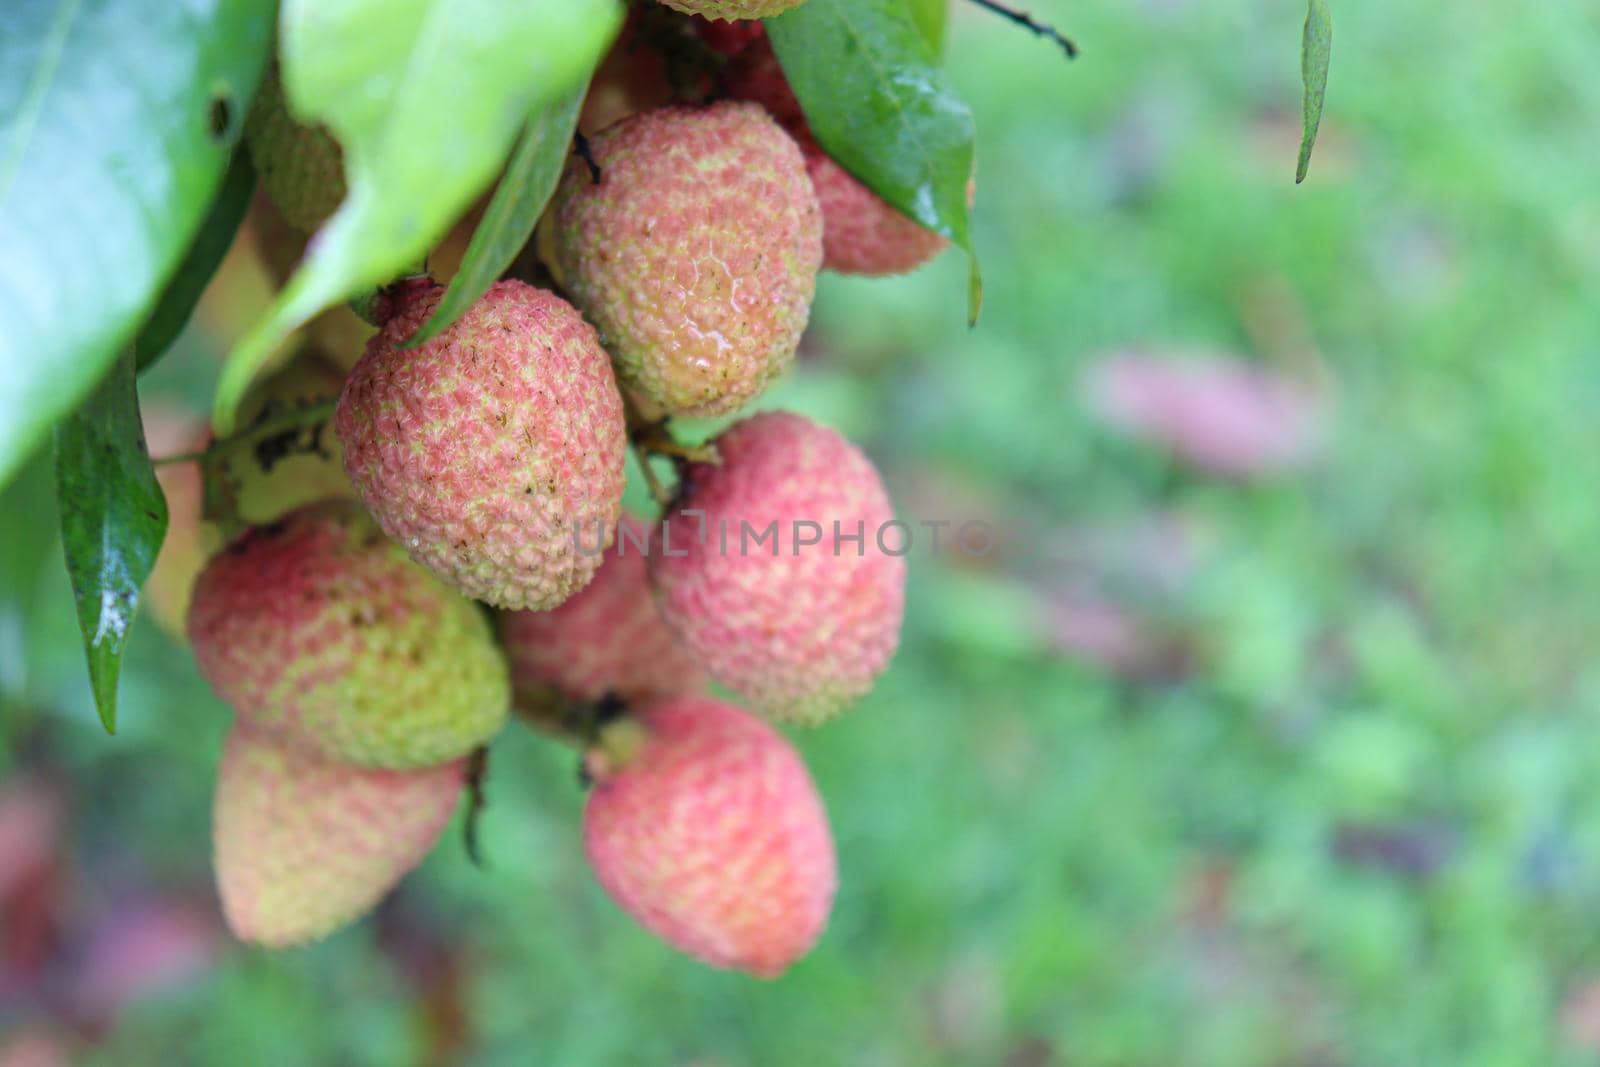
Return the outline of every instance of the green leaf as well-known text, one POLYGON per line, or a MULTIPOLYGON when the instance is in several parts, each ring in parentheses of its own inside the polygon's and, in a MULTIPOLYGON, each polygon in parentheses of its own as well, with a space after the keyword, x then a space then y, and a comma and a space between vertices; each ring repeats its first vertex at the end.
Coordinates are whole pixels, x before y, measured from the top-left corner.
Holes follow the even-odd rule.
POLYGON ((163 355, 187 323, 205 288, 233 242, 249 206, 256 184, 256 176, 247 151, 237 150, 228 168, 222 184, 200 229, 178 269, 169 282, 154 311, 144 324, 134 344, 137 369, 142 372, 163 355))
POLYGON ((950 0, 908 0, 910 11, 919 29, 936 54, 943 54, 950 0))
POLYGON ((151 571, 167 527, 169 513, 146 448, 135 390, 135 365, 131 350, 116 360, 109 373, 76 413, 63 420, 57 431, 57 481, 63 543, 84 641, 90 679, 100 718, 108 733, 115 730, 117 681, 124 649, 143 583, 151 571))
POLYGON ((5 482, 57 418, 72 410, 128 345, 176 266, 213 198, 264 64, 270 40, 273 0, 188 0, 181 4, 128 2, 124 0, 6 0, 0 22, 0 250, 0 290, 6 293, 6 311, 0 326, 0 483, 5 482))
POLYGON ((1307 174, 1323 111, 1331 49, 1332 27, 1330 11, 1326 0, 1308 0, 1308 11, 1303 33, 1302 52, 1303 104, 1303 135, 1299 153, 1295 180, 1297 184, 1303 182, 1307 174))
POLYGON ((218 386, 212 418, 219 434, 230 433, 239 401, 256 374, 293 331, 325 307, 392 279, 424 255, 496 175, 528 115, 563 96, 591 72, 620 25, 623 11, 617 0, 284 0, 280 22, 282 76, 288 100, 297 117, 329 127, 344 149, 349 197, 319 234, 308 257, 261 321, 233 351, 218 386))
POLYGON ((506 271, 527 242, 558 183, 571 150, 572 138, 587 87, 586 80, 565 96, 538 111, 527 124, 511 160, 474 234, 458 271, 431 319, 407 342, 408 346, 422 343, 448 327, 506 271))
POLYGON ((971 111, 950 87, 934 53, 903 0, 811 0, 765 23, 775 51, 819 144, 842 166, 890 204, 968 252, 972 265, 969 317, 975 321, 981 299, 981 282, 968 231, 967 187, 973 171, 974 127, 971 111))

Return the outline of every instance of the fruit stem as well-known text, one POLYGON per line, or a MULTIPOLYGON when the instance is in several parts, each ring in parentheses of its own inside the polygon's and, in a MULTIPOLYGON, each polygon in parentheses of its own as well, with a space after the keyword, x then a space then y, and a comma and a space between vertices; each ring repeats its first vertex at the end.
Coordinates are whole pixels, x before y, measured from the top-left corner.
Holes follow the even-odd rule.
POLYGON ((302 407, 271 418, 265 419, 227 438, 215 441, 205 449, 152 459, 153 466, 162 466, 190 462, 206 463, 254 441, 324 422, 333 415, 338 403, 336 398, 302 407))
POLYGON ((648 731, 637 719, 620 718, 603 725, 584 755, 584 770, 592 781, 602 782, 632 761, 648 740, 648 731))
POLYGON ((634 442, 632 445, 649 493, 653 500, 663 508, 670 506, 673 494, 662 482, 652 466, 650 452, 634 442))
POLYGON ((1052 26, 1038 21, 1029 14, 994 0, 971 0, 977 5, 1031 31, 1037 35, 1051 39, 1061 46, 1069 59, 1076 58, 1078 54, 1078 49, 1075 43, 1052 26))
POLYGON ((358 294, 349 300, 349 307, 368 325, 381 328, 395 313, 405 294, 415 288, 425 288, 433 284, 424 259, 392 282, 358 294))
POLYGON ((668 457, 674 460, 691 463, 720 464, 720 456, 714 444, 689 445, 677 441, 670 431, 668 418, 638 425, 630 434, 631 441, 635 448, 643 453, 668 457))

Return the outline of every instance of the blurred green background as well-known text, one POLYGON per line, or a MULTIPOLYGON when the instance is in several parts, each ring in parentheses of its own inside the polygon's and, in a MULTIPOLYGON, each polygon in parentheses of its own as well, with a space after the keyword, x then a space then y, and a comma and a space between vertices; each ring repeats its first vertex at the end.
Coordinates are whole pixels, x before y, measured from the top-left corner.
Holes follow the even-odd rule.
MULTIPOLYGON (((904 648, 872 696, 843 720, 796 737, 831 807, 843 878, 834 919, 818 951, 772 985, 703 968, 656 943, 607 901, 583 866, 577 835, 582 798, 571 754, 514 728, 494 745, 481 871, 467 863, 457 827, 377 917, 310 949, 271 955, 220 938, 209 882, 209 792, 227 716, 184 653, 147 622, 132 639, 118 737, 105 737, 93 713, 58 545, 47 456, 0 495, 0 1029, 92 1064, 626 1064, 1507 1065, 1589 1063, 1600 1057, 1600 564, 1600 8, 1581 0, 1337 4, 1328 116, 1308 183, 1293 187, 1302 5, 1281 0, 1038 1, 1084 49, 1078 62, 966 4, 952 23, 950 67, 980 119, 977 233, 988 289, 982 324, 963 323, 965 264, 953 253, 909 279, 824 279, 802 369, 767 400, 836 424, 878 459, 905 518, 988 521, 998 536, 989 556, 913 554, 904 648), (1250 362, 1296 402, 1261 407, 1259 377, 1183 388, 1131 433, 1104 399, 1109 352, 1145 357, 1118 381, 1148 402, 1153 368, 1206 351, 1250 362), (1204 459, 1218 439, 1244 458, 1222 473, 1204 459)), ((199 325, 145 386, 199 404, 214 383, 220 339, 199 325)))

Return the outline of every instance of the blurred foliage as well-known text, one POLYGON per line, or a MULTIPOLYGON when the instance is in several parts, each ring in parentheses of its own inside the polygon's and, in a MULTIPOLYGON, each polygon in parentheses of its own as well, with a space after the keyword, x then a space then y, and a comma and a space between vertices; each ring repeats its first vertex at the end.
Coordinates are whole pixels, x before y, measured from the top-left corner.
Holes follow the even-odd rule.
MULTIPOLYGON (((223 944, 204 972, 129 1002, 85 1054, 89 1064, 678 1064, 1483 1065, 1591 1063, 1600 1048, 1600 669, 1593 654, 1600 589, 1600 202, 1597 198, 1600 10, 1578 0, 1343 5, 1317 161, 1305 186, 1292 185, 1299 131, 1299 9, 1261 0, 1153 0, 1091 5, 1039 2, 1034 13, 1058 22, 1084 49, 1069 67, 1050 46, 965 6, 952 13, 951 76, 979 116, 976 240, 989 281, 984 323, 965 329, 959 254, 900 281, 825 278, 802 370, 769 399, 837 424, 879 459, 907 518, 992 521, 998 547, 986 558, 914 554, 905 647, 873 697, 835 725, 798 736, 835 819, 843 878, 838 908, 819 950, 775 985, 711 971, 666 951, 607 902, 582 865, 576 829, 581 797, 570 755, 516 730, 494 746, 480 872, 451 836, 376 918, 317 947, 276 956, 223 944), (1319 384, 1332 419, 1324 451, 1306 468, 1247 480, 1211 478, 1111 429, 1088 409, 1083 375, 1107 350, 1224 350, 1319 384)), ((0 686, 9 784, 44 775, 66 784, 67 920, 91 928, 149 893, 207 898, 209 784, 227 717, 183 654, 146 622, 132 635, 117 739, 96 725, 53 524, 47 456, 0 497, 0 686)), ((145 387, 203 406, 229 339, 218 294, 145 387)), ((44 1025, 73 983, 71 954, 21 993, 0 979, 0 1025, 44 1025)))

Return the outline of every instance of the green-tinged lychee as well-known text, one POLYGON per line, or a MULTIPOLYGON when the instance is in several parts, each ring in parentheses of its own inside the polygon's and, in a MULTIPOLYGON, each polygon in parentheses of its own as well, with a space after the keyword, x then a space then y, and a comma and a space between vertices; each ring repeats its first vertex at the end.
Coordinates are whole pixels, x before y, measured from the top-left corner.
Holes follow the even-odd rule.
POLYGON ((213 831, 216 880, 228 926, 240 939, 278 948, 315 940, 364 915, 426 856, 448 821, 465 780, 464 759, 411 771, 363 769, 331 761, 284 741, 281 737, 240 723, 233 728, 225 744, 214 802, 213 831))
POLYGON ((346 193, 342 152, 338 144, 324 127, 300 123, 290 111, 275 63, 265 75, 245 124, 244 138, 261 185, 290 225, 306 234, 316 230, 338 208, 346 193))
POLYGON ((789 743, 772 728, 734 706, 704 697, 682 697, 652 705, 608 728, 586 763, 595 783, 584 812, 584 849, 600 883, 625 911, 672 946, 716 967, 739 969, 764 978, 775 978, 811 949, 826 924, 836 886, 836 860, 826 812, 802 760, 789 743))
POLYGON ((807 321, 822 253, 820 210, 798 146, 760 107, 727 100, 707 107, 666 107, 632 116, 598 134, 589 144, 599 181, 583 159, 570 162, 540 233, 540 247, 556 276, 599 330, 622 381, 670 414, 715 415, 741 407, 789 366, 807 321))
POLYGON ((876 470, 866 456, 835 432, 794 414, 770 411, 735 424, 714 440, 721 463, 690 463, 685 469, 680 493, 665 523, 663 546, 648 559, 662 614, 713 676, 763 714, 784 721, 814 724, 835 714, 866 693, 896 651, 901 624, 909 527, 897 521, 876 470))
POLYGON ((608 358, 589 324, 561 297, 518 281, 498 282, 447 330, 416 348, 401 347, 432 314, 444 290, 428 283, 402 287, 385 300, 390 317, 351 373, 339 403, 335 424, 351 480, 380 525, 419 562, 467 595, 502 608, 543 610, 555 607, 589 582, 603 557, 578 546, 608 546, 621 510, 626 442, 622 402, 608 358))
POLYGON ((763 19, 775 16, 800 5, 805 0, 660 0, 664 4, 681 12, 710 19, 727 20, 763 19))
POLYGON ((589 586, 558 607, 546 612, 510 612, 500 618, 500 634, 510 662, 514 695, 520 707, 536 712, 562 700, 593 702, 610 694, 630 704, 676 695, 702 692, 709 679, 658 613, 648 582, 645 559, 651 545, 651 527, 625 516, 615 542, 589 586))
POLYGON ((324 757, 370 767, 415 769, 462 756, 491 737, 505 721, 510 705, 508 670, 482 611, 407 558, 354 502, 326 501, 296 510, 273 524, 250 529, 211 560, 197 582, 189 614, 189 634, 201 672, 244 723, 273 732, 324 757))

